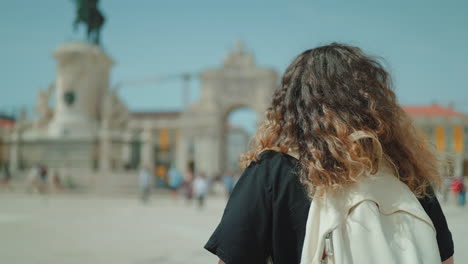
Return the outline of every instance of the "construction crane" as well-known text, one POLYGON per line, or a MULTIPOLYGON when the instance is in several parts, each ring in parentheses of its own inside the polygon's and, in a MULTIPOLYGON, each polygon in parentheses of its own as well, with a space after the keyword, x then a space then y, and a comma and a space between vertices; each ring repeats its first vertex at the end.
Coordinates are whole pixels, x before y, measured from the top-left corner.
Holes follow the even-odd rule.
POLYGON ((176 74, 168 74, 164 75, 150 76, 135 80, 130 80, 120 81, 115 84, 111 89, 117 93, 121 88, 129 86, 143 86, 149 84, 159 84, 168 81, 176 79, 182 80, 182 103, 184 107, 188 106, 190 98, 189 93, 189 88, 190 80, 197 78, 199 75, 199 73, 180 73, 176 74))

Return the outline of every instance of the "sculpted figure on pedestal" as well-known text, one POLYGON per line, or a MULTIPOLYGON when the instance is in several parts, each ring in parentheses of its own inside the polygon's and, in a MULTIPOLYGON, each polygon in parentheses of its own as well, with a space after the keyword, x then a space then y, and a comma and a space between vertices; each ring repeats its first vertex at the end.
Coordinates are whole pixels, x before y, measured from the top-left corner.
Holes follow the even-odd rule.
POLYGON ((102 119, 103 125, 107 128, 121 128, 125 126, 129 118, 128 110, 125 105, 120 99, 115 91, 108 91, 104 98, 104 102, 102 112, 102 119))
POLYGON ((48 88, 44 90, 40 90, 37 95, 37 101, 36 110, 38 114, 38 118, 35 125, 37 127, 42 127, 44 126, 52 119, 53 115, 53 110, 49 105, 49 101, 51 94, 55 87, 55 83, 51 83, 48 88))

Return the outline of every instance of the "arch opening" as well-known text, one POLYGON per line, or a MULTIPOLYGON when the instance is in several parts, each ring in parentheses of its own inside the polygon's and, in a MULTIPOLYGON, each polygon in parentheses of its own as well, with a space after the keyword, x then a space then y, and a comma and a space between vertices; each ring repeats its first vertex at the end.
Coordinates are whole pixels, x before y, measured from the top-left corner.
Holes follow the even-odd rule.
POLYGON ((257 126, 257 113, 249 107, 243 106, 237 106, 232 108, 225 114, 223 125, 223 141, 222 145, 223 149, 222 169, 224 173, 230 172, 231 173, 235 173, 239 172, 239 156, 247 151, 248 145, 256 130, 257 126))

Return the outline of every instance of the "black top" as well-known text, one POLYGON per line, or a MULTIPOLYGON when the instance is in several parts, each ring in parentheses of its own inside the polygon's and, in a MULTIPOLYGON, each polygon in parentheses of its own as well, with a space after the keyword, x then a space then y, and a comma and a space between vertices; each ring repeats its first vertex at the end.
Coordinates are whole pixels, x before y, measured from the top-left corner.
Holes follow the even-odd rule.
MULTIPOLYGON (((297 173, 297 160, 287 155, 273 151, 266 151, 261 154, 259 162, 253 162, 244 172, 236 186, 228 202, 220 223, 205 246, 206 249, 216 255, 227 264, 246 264, 253 263, 257 264, 266 263, 270 256, 275 264, 284 264, 300 263, 303 243, 310 204, 305 188, 299 181, 297 173)), ((437 240, 442 262, 452 256, 454 252, 452 237, 447 225, 445 217, 436 198, 427 198, 419 200, 426 212, 432 220, 437 232, 437 240)))

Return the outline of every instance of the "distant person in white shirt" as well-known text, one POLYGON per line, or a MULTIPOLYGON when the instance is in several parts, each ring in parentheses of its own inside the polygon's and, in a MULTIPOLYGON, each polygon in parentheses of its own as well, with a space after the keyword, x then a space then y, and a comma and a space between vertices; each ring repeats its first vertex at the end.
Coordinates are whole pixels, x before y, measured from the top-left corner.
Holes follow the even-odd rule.
POLYGON ((147 166, 146 166, 142 168, 139 175, 139 185, 141 192, 141 197, 140 197, 143 203, 147 203, 149 198, 151 186, 151 176, 149 170, 147 166))
POLYGON ((204 204, 205 197, 208 191, 209 183, 207 178, 205 174, 203 173, 202 173, 194 179, 194 190, 198 203, 200 209, 203 208, 204 204))

